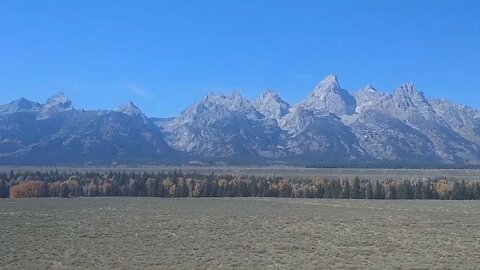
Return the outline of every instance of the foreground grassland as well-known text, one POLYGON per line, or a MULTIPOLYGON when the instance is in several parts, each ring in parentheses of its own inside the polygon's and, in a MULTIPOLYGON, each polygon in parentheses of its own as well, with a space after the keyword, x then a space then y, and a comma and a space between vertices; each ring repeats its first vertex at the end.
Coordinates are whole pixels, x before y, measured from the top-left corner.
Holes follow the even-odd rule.
POLYGON ((234 198, 169 199, 121 197, 117 198, 87 198, 63 199, 59 198, 0 200, 0 269, 190 269, 194 268, 235 269, 417 269, 476 269, 480 263, 480 201, 394 201, 291 199, 234 198))

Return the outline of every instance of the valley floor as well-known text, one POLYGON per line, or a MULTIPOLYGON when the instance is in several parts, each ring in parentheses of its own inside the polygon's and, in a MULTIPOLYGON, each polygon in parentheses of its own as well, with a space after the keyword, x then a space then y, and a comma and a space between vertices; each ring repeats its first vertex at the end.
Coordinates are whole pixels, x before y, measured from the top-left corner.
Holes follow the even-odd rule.
POLYGON ((166 199, 162 198, 103 197, 67 199, 54 198, 36 199, 0 199, 0 269, 193 269, 361 269, 475 269, 480 263, 480 201, 388 201, 242 198, 166 199))

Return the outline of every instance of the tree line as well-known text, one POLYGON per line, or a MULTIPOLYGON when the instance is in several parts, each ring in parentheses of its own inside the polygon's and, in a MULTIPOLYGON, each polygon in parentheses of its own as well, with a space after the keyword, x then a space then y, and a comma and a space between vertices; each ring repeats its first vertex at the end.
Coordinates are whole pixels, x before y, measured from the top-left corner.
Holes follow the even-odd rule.
POLYGON ((455 200, 475 200, 480 199, 480 185, 478 181, 468 181, 443 178, 413 179, 388 179, 378 180, 362 179, 358 177, 346 178, 327 177, 309 178, 295 178, 206 174, 186 173, 174 170, 166 172, 85 172, 20 172, 0 173, 0 198, 49 197, 74 197, 125 196, 148 197, 267 197, 304 198, 361 199, 410 199, 455 200))

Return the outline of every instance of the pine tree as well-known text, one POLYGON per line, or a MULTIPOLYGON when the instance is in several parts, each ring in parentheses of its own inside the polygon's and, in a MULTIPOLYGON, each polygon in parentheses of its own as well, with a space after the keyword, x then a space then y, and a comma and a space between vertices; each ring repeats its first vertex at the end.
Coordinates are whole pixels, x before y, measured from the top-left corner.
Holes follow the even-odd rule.
POLYGON ((397 190, 395 186, 396 185, 391 184, 393 185, 390 185, 389 190, 389 195, 388 199, 397 199, 397 190))
POLYGON ((352 188, 350 195, 350 198, 355 199, 359 199, 361 198, 360 193, 360 179, 357 177, 355 177, 352 188))
POLYGON ((205 183, 204 185, 202 197, 211 197, 212 189, 212 181, 211 179, 207 179, 203 182, 205 183))
POLYGON ((218 194, 218 180, 214 179, 216 180, 212 180, 212 187, 210 197, 216 197, 220 196, 218 194))
POLYGON ((474 192, 474 198, 475 200, 479 200, 480 198, 480 185, 477 181, 474 185, 474 186, 473 190, 474 188, 473 194, 474 192))
POLYGON ((396 199, 405 199, 407 198, 406 193, 406 180, 404 180, 399 183, 398 184, 396 195, 396 199))
POLYGON ((457 200, 465 200, 467 192, 466 191, 466 185, 464 181, 458 182, 459 181, 454 181, 450 192, 450 199, 457 200))
POLYGON ((338 178, 331 181, 331 188, 330 190, 332 198, 338 199, 339 197, 340 199, 341 187, 340 180, 338 178))
POLYGON ((415 183, 414 194, 414 199, 419 200, 417 199, 422 199, 422 181, 417 181, 416 185, 415 183))
POLYGON ((406 199, 414 199, 414 189, 411 181, 409 180, 405 180, 405 195, 406 199))
POLYGON ((167 195, 167 191, 166 193, 165 188, 163 184, 163 181, 160 181, 157 187, 156 194, 157 197, 166 197, 167 195))
POLYGON ((378 180, 375 182, 374 189, 374 199, 385 199, 385 194, 381 185, 378 180))
POLYGON ((0 180, 0 198, 8 198, 9 196, 9 189, 5 181, 5 180, 1 179, 3 180, 0 180))
POLYGON ((366 185, 365 192, 365 198, 368 199, 374 199, 374 194, 372 185, 370 181, 368 181, 366 185))
POLYGON ((344 199, 346 199, 350 198, 350 192, 351 194, 350 188, 350 184, 348 180, 345 180, 344 183, 344 187, 343 189, 341 198, 344 199))
POLYGON ((331 182, 329 182, 329 183, 325 185, 323 196, 323 198, 330 199, 328 198, 332 198, 331 186, 331 182))
POLYGON ((422 192, 422 197, 420 197, 424 200, 429 199, 433 199, 433 191, 432 184, 430 180, 429 179, 426 183, 422 184, 422 189, 421 194, 422 192))

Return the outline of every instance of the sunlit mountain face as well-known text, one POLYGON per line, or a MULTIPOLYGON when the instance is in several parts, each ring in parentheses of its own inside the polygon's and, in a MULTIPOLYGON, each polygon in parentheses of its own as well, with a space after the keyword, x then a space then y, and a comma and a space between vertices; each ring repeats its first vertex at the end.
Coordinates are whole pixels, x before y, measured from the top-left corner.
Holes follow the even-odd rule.
POLYGON ((192 163, 199 164, 286 164, 290 165, 404 167, 443 166, 449 167, 475 166, 480 164, 480 112, 476 109, 452 103, 448 101, 428 98, 411 83, 406 83, 390 93, 382 93, 369 84, 353 94, 342 88, 336 76, 330 74, 316 86, 304 100, 296 104, 288 104, 273 90, 266 90, 252 102, 246 99, 238 92, 226 94, 212 93, 183 111, 179 116, 172 118, 149 118, 131 102, 121 106, 116 111, 102 110, 81 110, 74 107, 72 101, 62 94, 57 94, 42 104, 22 98, 0 106, 0 164, 109 164, 113 163, 140 164, 192 163))

